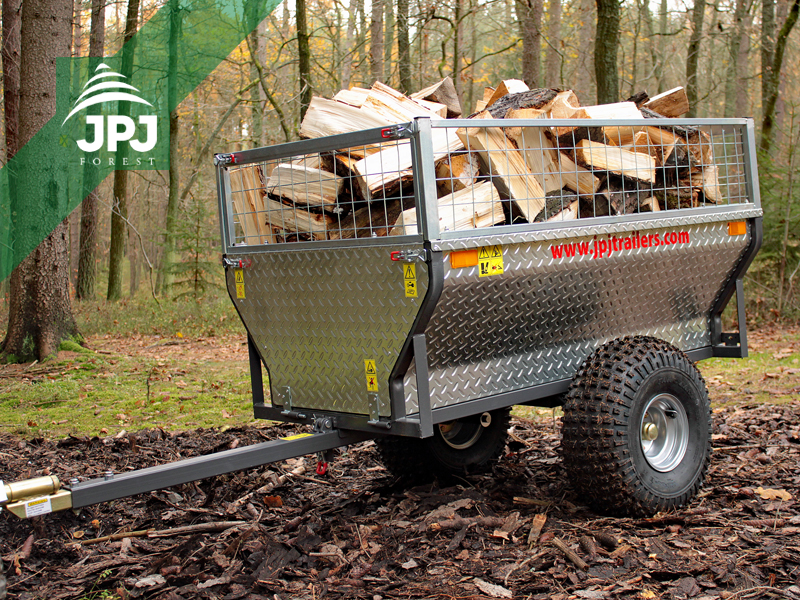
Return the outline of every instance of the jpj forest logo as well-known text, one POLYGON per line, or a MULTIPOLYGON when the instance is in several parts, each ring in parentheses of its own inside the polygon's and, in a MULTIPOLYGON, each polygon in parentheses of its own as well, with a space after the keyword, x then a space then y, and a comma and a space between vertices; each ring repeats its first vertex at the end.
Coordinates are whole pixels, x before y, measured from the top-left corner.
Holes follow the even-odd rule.
MULTIPOLYGON (((77 140, 78 148, 86 153, 97 153, 106 150, 109 155, 88 157, 80 156, 80 164, 84 165, 88 161, 97 166, 103 164, 116 167, 152 167, 157 158, 153 156, 147 156, 156 146, 158 139, 158 123, 156 115, 138 115, 138 125, 131 116, 117 114, 87 114, 85 120, 88 132, 85 138, 77 140), (118 159, 116 154, 122 143, 129 143, 130 149, 139 155, 121 156, 119 164, 115 164, 118 159)), ((74 102, 72 109, 62 123, 62 128, 75 115, 93 106, 104 103, 125 101, 148 106, 154 109, 151 103, 131 92, 140 93, 139 89, 123 81, 127 77, 112 70, 108 65, 102 63, 96 67, 95 73, 84 86, 82 92, 74 102)))

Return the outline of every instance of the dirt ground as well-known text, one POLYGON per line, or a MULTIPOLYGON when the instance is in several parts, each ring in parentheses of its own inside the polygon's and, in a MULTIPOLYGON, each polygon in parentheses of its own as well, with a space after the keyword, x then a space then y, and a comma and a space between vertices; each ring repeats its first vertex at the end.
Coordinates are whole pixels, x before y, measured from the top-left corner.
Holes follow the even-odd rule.
MULTIPOLYGON (((742 364, 741 381, 730 374, 706 375, 714 403, 712 460, 706 485, 688 507, 649 519, 608 518, 590 511, 568 481, 559 460, 559 418, 513 419, 507 450, 490 474, 465 477, 454 484, 428 483, 415 487, 396 481, 380 464, 373 441, 339 451, 326 476, 316 475, 316 458, 297 459, 92 507, 23 521, 0 512, 0 556, 5 564, 9 598, 86 599, 141 598, 309 599, 516 598, 524 599, 783 598, 800 600, 800 399, 797 395, 796 329, 787 343, 786 332, 763 330, 751 335, 751 348, 771 356, 783 366, 752 361, 742 364), (557 544, 575 552, 572 560, 557 544)), ((0 480, 11 481, 52 473, 63 479, 100 477, 107 469, 120 472, 255 443, 296 432, 293 426, 272 427, 258 424, 206 430, 111 432, 108 436, 43 439, 0 434, 0 480)), ((158 350, 169 361, 203 360, 221 349, 206 340, 158 347, 147 341, 109 339, 94 345, 133 357, 158 350)), ((220 344, 229 350, 225 360, 246 363, 246 348, 235 340, 220 344)))
MULTIPOLYGON (((558 421, 512 422, 510 448, 491 474, 470 477, 454 487, 428 484, 410 488, 399 485, 380 464, 372 441, 339 452, 327 476, 316 475, 314 458, 290 461, 84 509, 79 515, 65 512, 22 522, 5 512, 0 518, 0 553, 8 570, 8 598, 266 598, 273 599, 364 598, 532 598, 800 598, 800 514, 795 500, 800 489, 800 401, 779 406, 763 405, 720 409, 714 413, 715 448, 706 486, 688 508, 649 519, 603 518, 582 506, 579 491, 569 488, 558 457, 558 421), (579 568, 554 544, 561 540, 587 564, 579 568), (544 520, 540 535, 530 536, 534 524, 544 520)), ((117 472, 257 442, 293 431, 292 427, 246 428, 168 433, 157 429, 118 437, 27 441, 11 436, 0 437, 2 476, 9 481, 51 471, 63 477, 100 475, 109 468, 117 472)))

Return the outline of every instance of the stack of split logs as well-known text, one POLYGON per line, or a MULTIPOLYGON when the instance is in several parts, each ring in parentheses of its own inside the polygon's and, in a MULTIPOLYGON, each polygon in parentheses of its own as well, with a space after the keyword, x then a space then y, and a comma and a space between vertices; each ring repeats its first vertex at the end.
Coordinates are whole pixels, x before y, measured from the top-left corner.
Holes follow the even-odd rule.
MULTIPOLYGON (((723 201, 709 134, 692 127, 673 125, 624 124, 609 126, 606 121, 680 116, 690 109, 683 87, 649 98, 644 92, 621 103, 581 107, 573 91, 528 88, 521 80, 508 80, 488 89, 471 117, 476 126, 431 128, 441 231, 454 231, 502 224, 575 219, 692 207, 723 201), (501 127, 480 125, 482 119, 525 119, 501 127), (605 125, 570 124, 573 119, 606 120, 605 125), (531 119, 545 119, 533 126, 531 119)), ((249 244, 410 234, 417 232, 410 142, 403 139, 231 168, 232 201, 242 231, 236 240, 249 244)), ((462 112, 452 81, 448 78, 408 97, 378 81, 371 89, 355 88, 338 92, 333 99, 314 97, 301 124, 300 137, 311 139, 408 123, 418 116, 438 120, 462 118, 462 112)))

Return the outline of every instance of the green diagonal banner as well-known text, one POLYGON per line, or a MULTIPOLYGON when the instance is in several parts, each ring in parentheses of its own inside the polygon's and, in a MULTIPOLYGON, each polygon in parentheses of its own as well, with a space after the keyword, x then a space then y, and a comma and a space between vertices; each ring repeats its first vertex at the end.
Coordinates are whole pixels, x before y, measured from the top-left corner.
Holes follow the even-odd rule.
POLYGON ((57 113, 0 171, 0 282, 55 229, 108 174, 117 169, 168 169, 169 115, 274 9, 280 0, 171 0, 144 24, 129 43, 136 44, 132 76, 127 78, 120 73, 122 50, 113 56, 94 61, 90 72, 90 58, 57 60, 57 113), (118 108, 121 102, 129 103, 130 111, 126 114, 118 108), (124 165, 120 158, 124 147, 124 165))

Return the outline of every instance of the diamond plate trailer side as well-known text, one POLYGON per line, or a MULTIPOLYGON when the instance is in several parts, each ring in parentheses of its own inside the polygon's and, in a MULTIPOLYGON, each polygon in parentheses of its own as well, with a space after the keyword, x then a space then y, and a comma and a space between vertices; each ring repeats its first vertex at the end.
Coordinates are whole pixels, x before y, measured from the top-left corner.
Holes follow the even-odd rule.
MULTIPOLYGON (((678 124, 717 131, 709 138, 726 173, 727 203, 660 212, 600 217, 564 222, 530 223, 460 231, 438 231, 436 187, 434 132, 476 125, 476 121, 419 119, 398 133, 412 147, 415 197, 421 228, 412 235, 254 245, 236 243, 233 227, 229 169, 317 155, 357 145, 379 144, 388 138, 382 129, 238 153, 219 165, 221 211, 229 225, 225 246, 228 290, 250 334, 252 351, 269 372, 270 395, 265 399, 258 373, 253 372, 256 417, 309 423, 321 416, 335 417, 338 427, 424 438, 431 431, 420 423, 438 423, 515 404, 557 405, 582 361, 604 342, 626 335, 648 335, 670 342, 696 360, 716 356, 747 356, 741 279, 761 244, 761 212, 755 173, 752 121, 742 120, 678 120, 678 124), (502 247, 504 270, 500 276, 482 277, 477 267, 452 268, 449 255, 463 250, 502 247), (404 298, 400 272, 403 264, 416 264, 420 295, 415 298, 404 298), (740 332, 729 334, 722 332, 721 313, 736 292, 740 332), (363 361, 376 360, 380 384, 376 393, 365 389, 363 361), (247 294, 237 299, 235 272, 240 263, 247 294), (729 222, 747 222, 744 234, 730 235, 729 222), (391 253, 413 254, 413 259, 393 262, 391 253), (598 257, 597 244, 605 242, 609 248, 598 257)), ((480 127, 534 125, 537 121, 487 120, 480 127)), ((639 121, 592 121, 593 126, 641 126, 639 121)), ((675 119, 647 120, 647 125, 675 125, 675 119)), ((576 121, 547 121, 548 126, 572 124, 576 121)))

